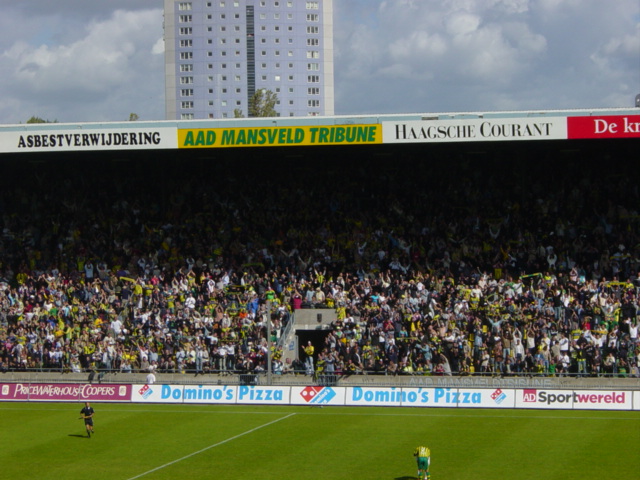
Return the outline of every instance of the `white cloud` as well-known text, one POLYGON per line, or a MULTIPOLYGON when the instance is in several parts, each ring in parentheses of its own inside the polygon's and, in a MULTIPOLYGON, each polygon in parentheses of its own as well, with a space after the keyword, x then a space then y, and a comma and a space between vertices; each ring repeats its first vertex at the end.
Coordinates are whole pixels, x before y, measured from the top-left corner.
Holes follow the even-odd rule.
MULTIPOLYGON (((388 0, 380 2, 375 23, 347 15, 348 22, 334 22, 342 41, 338 47, 340 54, 336 59, 336 112, 343 113, 371 112, 372 99, 387 98, 385 110, 377 113, 414 111, 418 104, 426 111, 449 111, 617 107, 633 105, 634 89, 640 93, 639 31, 640 5, 636 0, 605 2, 598 0, 421 0, 388 0), (362 65, 364 56, 367 68, 353 68, 362 65), (357 32, 358 41, 352 36, 349 32, 357 32), (343 76, 346 67, 349 73, 348 79, 343 76)), ((335 3, 339 14, 350 6, 335 3)))
POLYGON ((445 32, 454 38, 454 39, 468 37, 478 30, 480 23, 480 18, 476 15, 471 14, 464 12, 453 12, 449 17, 445 19, 445 32))
POLYGON ((136 112, 143 118, 158 118, 163 109, 163 56, 157 42, 162 41, 162 10, 130 11, 118 10, 105 19, 92 21, 77 33, 76 37, 66 43, 32 45, 19 40, 0 54, 0 65, 4 73, 0 85, 14 93, 14 98, 20 99, 22 107, 30 111, 11 111, 11 104, 0 106, 0 113, 3 117, 12 116, 14 122, 23 121, 33 114, 63 121, 117 120, 128 118, 134 96, 155 93, 158 106, 151 112, 136 112))
POLYGON ((158 39, 151 49, 151 54, 156 55, 164 54, 165 50, 165 46, 163 38, 158 38, 158 39))
MULTIPOLYGON (((630 106, 640 89, 640 6, 637 0, 334 0, 336 113, 345 114, 524 109, 588 108, 630 106)), ((73 2, 30 1, 5 3, 0 21, 0 123, 15 123, 36 115, 62 121, 124 120, 133 110, 143 119, 164 119, 164 80, 161 0, 121 0, 73 2)))
POLYGON ((364 75, 369 75, 374 74, 375 67, 379 63, 377 59, 381 52, 377 49, 377 43, 374 32, 362 25, 358 25, 351 33, 348 40, 349 44, 349 50, 338 50, 346 55, 342 63, 344 75, 348 78, 353 77, 360 78, 364 75), (357 52, 357 55, 351 55, 352 52, 357 52))
POLYGON ((443 38, 438 34, 431 35, 425 31, 413 31, 406 36, 392 42, 389 46, 389 52, 392 58, 419 62, 422 57, 439 57, 445 54, 447 50, 447 45, 443 38))
POLYGON ((637 59, 640 52, 640 30, 637 35, 632 35, 628 34, 620 37, 615 37, 610 39, 603 45, 598 53, 604 57, 626 57, 635 56, 637 59))

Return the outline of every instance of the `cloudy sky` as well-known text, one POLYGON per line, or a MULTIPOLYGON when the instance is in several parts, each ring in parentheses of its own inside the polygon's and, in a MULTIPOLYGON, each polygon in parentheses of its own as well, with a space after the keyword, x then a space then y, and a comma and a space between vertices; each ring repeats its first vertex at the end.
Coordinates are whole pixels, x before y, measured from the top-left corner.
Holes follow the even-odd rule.
MULTIPOLYGON (((633 107, 635 95, 640 94, 640 0, 334 0, 336 114, 407 113, 633 107)), ((125 121, 133 111, 143 120, 164 120, 162 0, 0 0, 0 124, 21 123, 33 115, 62 122, 125 121)))

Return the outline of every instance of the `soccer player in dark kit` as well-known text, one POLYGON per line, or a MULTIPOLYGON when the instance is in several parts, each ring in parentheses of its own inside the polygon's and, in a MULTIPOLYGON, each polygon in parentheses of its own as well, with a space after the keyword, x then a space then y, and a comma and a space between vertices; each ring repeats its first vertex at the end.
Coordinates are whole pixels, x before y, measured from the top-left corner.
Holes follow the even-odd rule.
POLYGON ((94 433, 93 425, 93 421, 94 409, 91 407, 89 402, 86 402, 84 408, 80 412, 82 416, 80 418, 84 419, 85 426, 87 434, 90 439, 92 433, 94 433))

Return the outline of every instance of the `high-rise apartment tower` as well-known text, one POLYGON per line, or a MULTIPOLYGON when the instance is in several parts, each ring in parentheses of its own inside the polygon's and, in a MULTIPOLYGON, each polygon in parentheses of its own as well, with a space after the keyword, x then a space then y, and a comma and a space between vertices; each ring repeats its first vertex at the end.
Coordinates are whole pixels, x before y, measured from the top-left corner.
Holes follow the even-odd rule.
POLYGON ((235 110, 241 110, 248 117, 248 100, 260 89, 269 90, 277 94, 278 102, 275 108, 279 116, 334 115, 333 26, 333 0, 164 0, 164 7, 166 119, 233 118, 235 110))

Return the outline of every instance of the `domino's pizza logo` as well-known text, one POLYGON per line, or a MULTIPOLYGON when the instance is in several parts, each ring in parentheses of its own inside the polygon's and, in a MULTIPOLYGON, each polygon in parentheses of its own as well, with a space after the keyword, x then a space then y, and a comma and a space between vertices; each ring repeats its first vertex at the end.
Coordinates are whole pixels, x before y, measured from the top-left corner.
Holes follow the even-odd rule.
POLYGON ((330 387, 312 386, 306 386, 300 393, 301 397, 309 404, 327 404, 336 396, 336 392, 330 387))
POLYGON ((138 393, 141 395, 143 399, 147 399, 153 392, 153 391, 149 385, 144 385, 139 391, 138 393))
POLYGON ((498 388, 491 394, 491 398, 493 399, 496 404, 501 404, 507 397, 505 393, 499 388, 498 388))

